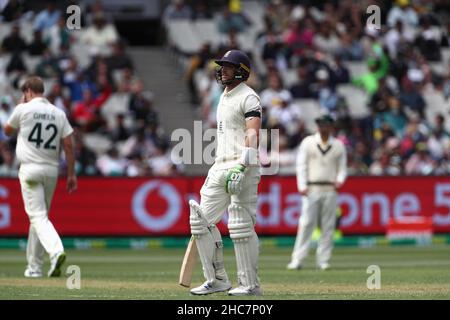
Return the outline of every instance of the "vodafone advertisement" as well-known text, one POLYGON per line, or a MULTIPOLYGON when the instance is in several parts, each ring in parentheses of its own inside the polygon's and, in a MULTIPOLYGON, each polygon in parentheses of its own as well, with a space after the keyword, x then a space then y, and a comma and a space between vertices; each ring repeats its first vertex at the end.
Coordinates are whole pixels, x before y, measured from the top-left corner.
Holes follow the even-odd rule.
MULTIPOLYGON (((177 178, 127 179, 119 178, 79 178, 79 191, 70 195, 66 193, 64 179, 59 181, 50 212, 50 218, 61 235, 66 236, 142 236, 189 235, 189 214, 188 199, 193 198, 199 200, 199 191, 204 181, 204 177, 183 177, 177 178)), ((344 211, 339 226, 345 235, 360 234, 377 234, 384 233, 389 219, 413 216, 426 216, 432 218, 435 233, 450 233, 450 177, 413 177, 404 178, 388 177, 378 178, 370 177, 364 178, 354 177, 347 180, 339 195, 339 204, 344 211)), ((296 177, 282 177, 264 176, 259 186, 257 232, 262 235, 295 235, 301 210, 301 197, 296 191, 296 177)), ((18 179, 2 179, 0 181, 0 236, 24 236, 28 233, 29 222, 23 206, 18 179)), ((218 227, 226 234, 227 213, 218 227)))

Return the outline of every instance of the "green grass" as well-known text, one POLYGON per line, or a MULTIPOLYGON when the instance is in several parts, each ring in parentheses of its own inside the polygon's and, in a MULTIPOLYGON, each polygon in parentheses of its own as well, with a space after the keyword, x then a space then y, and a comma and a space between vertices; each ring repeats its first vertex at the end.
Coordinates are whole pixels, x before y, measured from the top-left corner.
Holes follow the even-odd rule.
MULTIPOLYGON (((315 270, 313 251, 302 271, 287 271, 285 267, 289 259, 291 248, 263 248, 260 258, 260 275, 264 296, 255 299, 450 299, 450 246, 435 245, 428 247, 409 247, 405 246, 362 248, 336 248, 332 260, 332 269, 324 272, 315 270), (368 265, 378 265, 381 269, 381 290, 368 290, 366 284, 368 276, 366 272, 368 265)), ((66 288, 66 277, 56 278, 27 279, 23 277, 25 262, 25 251, 5 249, 0 251, 0 299, 232 299, 224 293, 202 297, 191 296, 186 288, 180 287, 177 283, 181 261, 184 253, 182 249, 170 249, 152 248, 140 250, 91 249, 87 250, 67 250, 67 262, 63 265, 64 272, 69 265, 78 265, 81 269, 81 290, 70 290, 66 288)), ((233 249, 225 249, 225 263, 232 282, 236 286, 236 270, 233 249)), ((193 285, 199 285, 203 280, 199 263, 194 276, 193 285)))

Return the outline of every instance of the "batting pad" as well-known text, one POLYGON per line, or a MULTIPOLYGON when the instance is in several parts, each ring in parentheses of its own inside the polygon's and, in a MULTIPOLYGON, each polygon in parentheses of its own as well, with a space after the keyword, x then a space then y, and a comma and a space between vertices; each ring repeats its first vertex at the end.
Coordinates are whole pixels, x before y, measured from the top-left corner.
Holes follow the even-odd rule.
POLYGON ((223 243, 222 238, 220 232, 215 225, 211 225, 213 226, 210 226, 210 231, 214 240, 215 244, 215 249, 213 261, 213 266, 215 270, 215 274, 217 279, 222 280, 228 280, 228 277, 224 267, 223 248, 223 243))
POLYGON ((190 209, 190 218, 191 230, 192 234, 196 237, 196 243, 198 252, 203 268, 204 275, 207 281, 212 282, 215 280, 215 270, 213 266, 213 260, 215 252, 215 242, 213 237, 208 227, 206 219, 203 216, 201 208, 199 204, 193 200, 189 201, 190 209))
POLYGON ((254 230, 253 221, 249 214, 245 210, 244 208, 238 205, 232 204, 228 208, 229 216, 228 228, 234 245, 238 272, 238 278, 239 284, 245 287, 253 288, 259 286, 259 280, 257 274, 257 270, 259 251, 259 243, 257 235, 254 230))

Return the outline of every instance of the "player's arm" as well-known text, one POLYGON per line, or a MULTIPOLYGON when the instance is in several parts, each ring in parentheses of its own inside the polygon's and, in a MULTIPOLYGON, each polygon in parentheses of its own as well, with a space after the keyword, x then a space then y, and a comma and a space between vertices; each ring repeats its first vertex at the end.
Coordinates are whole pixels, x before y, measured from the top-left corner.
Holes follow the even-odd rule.
POLYGON ((73 140, 73 134, 69 134, 69 135, 63 138, 62 141, 63 149, 65 153, 67 165, 67 190, 70 194, 71 193, 77 189, 77 180, 75 172, 75 156, 73 140))
POLYGON ((338 166, 337 175, 335 183, 335 188, 338 189, 342 186, 346 179, 347 175, 347 155, 346 151, 345 146, 342 146, 342 151, 339 158, 338 162, 338 166))
POLYGON ((261 108, 260 101, 255 95, 251 95, 247 97, 244 106, 244 116, 246 121, 245 136, 245 140, 244 149, 241 156, 240 163, 246 167, 250 165, 254 165, 257 164, 257 152, 259 144, 259 136, 261 125, 261 121, 262 113, 261 108))
MULTIPOLYGON (((15 108, 14 108, 13 112, 7 122, 4 126, 3 129, 4 133, 8 136, 13 136, 18 130, 20 123, 20 113, 21 109, 20 104, 15 108)), ((20 101, 20 103, 24 103, 24 97, 22 97, 20 101)))
POLYGON ((16 130, 16 129, 9 124, 7 124, 9 123, 5 124, 4 129, 4 133, 8 136, 13 136, 15 134, 16 130))
POLYGON ((297 157, 296 169, 297 173, 297 183, 298 191, 299 191, 301 195, 306 195, 308 191, 307 186, 307 141, 305 138, 300 145, 297 157))
POLYGON ((245 166, 245 167, 252 164, 256 164, 257 158, 257 152, 259 144, 259 134, 261 126, 261 117, 252 117, 246 119, 245 143, 243 152, 241 156, 241 164, 245 166))

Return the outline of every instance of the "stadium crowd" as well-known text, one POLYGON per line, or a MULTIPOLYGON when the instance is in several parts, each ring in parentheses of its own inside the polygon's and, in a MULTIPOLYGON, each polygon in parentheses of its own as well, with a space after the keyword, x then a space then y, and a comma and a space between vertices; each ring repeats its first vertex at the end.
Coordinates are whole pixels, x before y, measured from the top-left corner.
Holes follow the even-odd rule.
MULTIPOLYGON (((290 166, 289 174, 294 173, 297 148, 304 137, 309 133, 302 112, 302 100, 311 99, 317 102, 321 113, 331 114, 336 121, 336 135, 347 146, 349 175, 450 175, 450 135, 446 121, 450 114, 450 68, 435 70, 431 65, 446 66, 440 49, 449 47, 450 37, 449 7, 444 1, 396 0, 389 6, 387 1, 308 1, 264 0, 264 29, 257 34, 254 40, 254 50, 247 50, 253 61, 261 60, 263 65, 254 64, 249 84, 259 92, 264 110, 263 124, 266 129, 279 129, 279 150, 268 155, 269 159, 278 159, 281 168, 290 166), (352 116, 347 97, 339 93, 337 88, 344 84, 360 88, 367 97, 368 115, 358 117, 352 116), (368 18, 366 11, 369 4, 378 5, 381 10, 381 28, 365 25, 368 18), (432 92, 444 101, 437 112, 427 117, 427 105, 424 92, 432 92), (362 61, 368 70, 358 75, 350 73, 347 62, 362 61), (285 74, 291 70, 296 70, 296 81, 291 85, 284 84, 285 74)), ((219 45, 204 43, 199 51, 190 57, 186 70, 187 85, 191 93, 192 105, 199 106, 204 121, 211 127, 215 127, 215 109, 222 90, 215 81, 215 65, 212 61, 231 49, 244 49, 238 37, 255 23, 243 9, 241 1, 230 0, 216 15, 216 27, 223 40, 219 45), (198 71, 205 75, 198 80, 198 71)), ((165 14, 166 23, 180 19, 195 19, 187 1, 175 0, 165 14)))
MULTIPOLYGON (((302 100, 311 99, 317 102, 320 113, 330 113, 336 120, 336 135, 347 146, 349 173, 353 175, 435 175, 450 174, 450 135, 446 121, 450 111, 450 69, 435 70, 433 64, 445 65, 440 50, 450 46, 450 21, 445 1, 397 0, 391 4, 385 1, 370 1, 381 8, 381 29, 366 26, 368 1, 313 1, 268 0, 260 2, 264 9, 262 26, 253 40, 255 49, 248 53, 256 63, 248 83, 259 92, 264 110, 263 124, 266 129, 279 129, 278 141, 268 141, 278 145, 278 150, 262 156, 265 162, 278 160, 281 168, 294 168, 298 144, 310 133, 302 109, 302 100), (361 117, 352 116, 348 99, 336 90, 342 85, 353 85, 365 92, 369 114, 361 117), (429 107, 423 93, 431 91, 439 95, 446 104, 431 118, 426 116, 429 107), (361 61, 367 66, 367 72, 353 75, 346 63, 361 61), (285 84, 286 74, 293 70, 296 78, 293 83, 285 84)), ((64 110, 75 129, 77 156, 77 174, 82 175, 127 176, 172 175, 183 172, 170 160, 170 143, 159 122, 152 92, 146 90, 143 81, 137 77, 132 59, 126 52, 126 44, 105 12, 100 0, 83 9, 83 32, 68 30, 64 16, 56 1, 48 1, 45 8, 37 11, 28 10, 20 0, 9 0, 0 10, 0 27, 8 23, 11 32, 0 38, 0 124, 5 123, 21 96, 20 83, 30 73, 46 79, 46 97, 59 108, 64 110), (81 45, 89 60, 81 65, 77 50, 72 49, 81 45), (21 29, 24 23, 32 26, 30 41, 26 40, 21 29), (127 105, 121 112, 110 112, 118 100, 127 105)), ((209 127, 215 127, 215 110, 222 88, 216 83, 214 59, 222 56, 227 50, 243 48, 239 35, 244 33, 255 23, 238 0, 210 1, 194 1, 172 0, 164 10, 161 21, 165 26, 176 20, 215 19, 220 40, 219 44, 204 43, 198 52, 188 55, 185 77, 193 105, 198 106, 202 118, 209 127), (196 75, 200 70, 204 76, 199 79, 196 75)), ((0 129, 0 176, 17 176, 18 164, 14 154, 15 140, 5 138, 0 129)))
MULTIPOLYGON (((46 98, 60 109, 64 110, 75 131, 76 151, 76 170, 78 175, 126 176, 173 175, 180 171, 170 161, 170 144, 159 123, 158 114, 153 105, 154 97, 152 92, 146 89, 142 80, 137 77, 132 59, 126 52, 126 43, 120 37, 114 25, 106 13, 101 1, 96 1, 82 8, 82 31, 69 30, 66 24, 65 7, 62 11, 57 1, 45 1, 45 7, 35 11, 28 9, 25 1, 12 0, 0 2, 0 28, 10 27, 10 31, 0 38, 0 126, 6 122, 21 97, 20 86, 23 80, 30 74, 38 75, 44 79, 46 86, 46 98), (111 112, 118 100, 125 104, 125 108, 119 112, 111 112), (83 54, 87 56, 87 62, 80 66, 80 58, 83 54), (25 32, 32 32, 31 41, 26 41, 25 32), (32 27, 21 31, 23 25, 32 27)), ((0 129, 0 176, 17 176, 18 164, 15 155, 15 139, 7 139, 0 129)), ((62 159, 62 174, 65 167, 62 159)))

